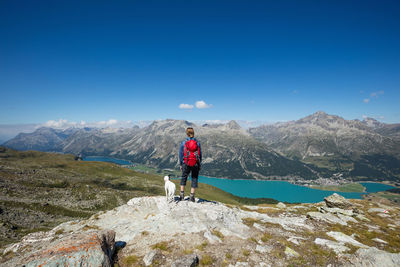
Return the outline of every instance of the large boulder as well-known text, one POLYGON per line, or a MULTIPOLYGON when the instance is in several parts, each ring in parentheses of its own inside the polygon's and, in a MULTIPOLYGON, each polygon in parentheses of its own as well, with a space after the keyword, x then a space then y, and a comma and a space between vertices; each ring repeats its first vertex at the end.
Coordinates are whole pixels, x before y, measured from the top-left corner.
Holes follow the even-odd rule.
POLYGON ((191 255, 186 255, 181 257, 181 258, 174 262, 173 262, 171 266, 174 267, 193 267, 198 266, 199 262, 199 259, 197 255, 195 254, 189 254, 191 255))
POLYGON ((325 204, 326 202, 327 207, 331 208, 350 209, 352 208, 352 204, 342 196, 336 193, 324 198, 325 204))
POLYGON ((111 230, 103 230, 105 231, 93 232, 86 232, 68 235, 51 243, 43 249, 30 255, 22 260, 22 261, 26 267, 33 266, 93 266, 112 267, 112 256, 114 251, 115 237, 115 232, 111 230))
POLYGON ((370 267, 379 266, 392 267, 396 267, 400 266, 400 253, 391 253, 384 251, 378 249, 374 247, 368 248, 361 248, 357 250, 355 254, 350 256, 349 262, 344 263, 343 266, 351 266, 370 267))

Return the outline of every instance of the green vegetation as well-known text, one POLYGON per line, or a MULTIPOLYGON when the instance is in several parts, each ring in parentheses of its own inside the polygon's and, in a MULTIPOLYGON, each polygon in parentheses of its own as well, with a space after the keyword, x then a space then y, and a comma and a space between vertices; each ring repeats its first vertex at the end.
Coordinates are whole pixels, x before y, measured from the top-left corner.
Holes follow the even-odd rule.
POLYGON ((243 256, 248 257, 250 255, 250 251, 246 249, 243 249, 242 252, 243 256))
POLYGON ((163 251, 169 251, 170 249, 167 242, 166 241, 162 241, 162 242, 157 243, 153 245, 152 246, 153 249, 159 249, 163 251))
POLYGON ((132 255, 125 257, 123 261, 126 265, 130 266, 138 262, 138 260, 139 260, 137 256, 133 255, 132 255))
POLYGON ((200 260, 200 266, 206 266, 211 265, 214 261, 214 260, 211 256, 206 254, 207 255, 203 255, 200 260))
POLYGON ((400 194, 398 193, 393 193, 393 191, 387 190, 389 191, 384 191, 371 194, 368 195, 375 195, 379 197, 381 197, 387 199, 396 203, 400 203, 400 194))
POLYGON ((63 234, 64 232, 64 230, 62 229, 58 230, 54 233, 57 235, 63 234))
POLYGON ((207 247, 208 244, 205 240, 203 243, 195 247, 199 250, 202 251, 207 247))
POLYGON ((311 187, 315 189, 332 191, 347 192, 365 192, 365 187, 358 183, 348 183, 350 184, 336 185, 338 186, 328 185, 312 185, 311 187))
POLYGON ((182 252, 186 255, 188 255, 193 253, 193 250, 191 249, 186 249, 182 252))
POLYGON ((255 222, 256 223, 260 223, 261 221, 254 218, 249 217, 247 218, 243 218, 242 221, 245 225, 249 226, 253 226, 255 222))
POLYGON ((213 229, 212 234, 216 236, 222 240, 224 239, 224 235, 219 231, 218 230, 214 230, 213 229))

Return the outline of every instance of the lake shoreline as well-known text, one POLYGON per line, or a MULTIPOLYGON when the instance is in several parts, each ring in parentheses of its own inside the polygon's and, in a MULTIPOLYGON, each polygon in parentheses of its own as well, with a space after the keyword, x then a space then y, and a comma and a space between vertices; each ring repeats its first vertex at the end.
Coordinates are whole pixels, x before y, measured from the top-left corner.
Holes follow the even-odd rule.
MULTIPOLYGON (((257 181, 270 181, 287 182, 291 184, 305 187, 319 190, 330 191, 334 191, 336 190, 321 189, 317 188, 313 188, 312 185, 306 185, 302 184, 294 183, 289 180, 278 180, 258 179, 254 179, 236 178, 238 179, 233 178, 215 177, 213 177, 205 175, 200 175, 199 177, 213 178, 220 179, 231 180, 235 181, 238 180, 248 181, 252 180, 257 181)), ((398 188, 400 188, 400 187, 393 183, 389 181, 358 181, 354 182, 351 182, 343 184, 342 185, 348 184, 352 184, 371 183, 376 183, 388 185, 398 188)), ((309 180, 304 180, 307 181, 311 181, 309 180)))

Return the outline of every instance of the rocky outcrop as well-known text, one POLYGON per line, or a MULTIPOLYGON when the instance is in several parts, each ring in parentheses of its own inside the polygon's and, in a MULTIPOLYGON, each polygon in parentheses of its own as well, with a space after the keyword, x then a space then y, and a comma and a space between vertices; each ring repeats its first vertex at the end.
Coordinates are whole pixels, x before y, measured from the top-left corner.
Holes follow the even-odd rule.
POLYGON ((22 242, 10 247, 4 251, 5 254, 12 252, 17 253, 25 249, 25 255, 19 259, 11 260, 7 266, 20 265, 25 265, 26 267, 35 266, 99 266, 108 267, 112 266, 112 256, 114 252, 115 236, 115 231, 106 230, 104 231, 98 231, 75 233, 62 236, 58 240, 57 232, 52 232, 44 233, 42 232, 29 235, 22 240, 22 242))
POLYGON ((347 202, 352 209, 330 208, 324 203, 295 205, 291 204, 281 205, 279 209, 274 205, 246 206, 229 206, 219 203, 196 199, 196 202, 184 201, 168 203, 164 197, 142 197, 131 199, 128 203, 106 212, 100 212, 85 220, 63 223, 52 230, 28 235, 21 242, 9 246, 4 252, 3 266, 18 266, 22 264, 29 266, 37 266, 41 264, 56 265, 73 265, 110 266, 113 257, 121 267, 134 265, 153 266, 193 266, 199 265, 256 266, 282 266, 294 264, 299 261, 308 266, 333 264, 335 266, 373 266, 381 261, 387 266, 398 266, 400 249, 397 245, 400 240, 396 235, 398 228, 397 224, 400 208, 391 207, 391 216, 375 220, 374 215, 368 214, 368 209, 379 208, 363 200, 347 202), (125 245, 112 257, 116 243, 125 245), (366 222, 356 216, 363 214, 370 221, 366 222), (321 220, 316 219, 313 213, 321 215, 321 220), (356 205, 359 212, 353 212, 356 205), (389 253, 395 250, 399 253, 389 253))
POLYGON ((350 259, 351 263, 346 265, 348 266, 372 267, 376 266, 395 267, 400 266, 400 253, 391 253, 380 250, 374 247, 370 248, 359 249, 350 259))
POLYGON ((336 193, 324 198, 324 200, 326 204, 327 207, 332 208, 347 209, 351 208, 352 204, 348 201, 342 196, 336 193))
POLYGON ((362 220, 368 221, 368 219, 362 214, 363 212, 356 208, 356 204, 353 204, 342 196, 336 193, 335 193, 325 198, 322 205, 318 206, 318 212, 313 211, 307 213, 307 217, 314 220, 321 221, 338 224, 346 226, 348 222, 357 223, 356 218, 362 220))

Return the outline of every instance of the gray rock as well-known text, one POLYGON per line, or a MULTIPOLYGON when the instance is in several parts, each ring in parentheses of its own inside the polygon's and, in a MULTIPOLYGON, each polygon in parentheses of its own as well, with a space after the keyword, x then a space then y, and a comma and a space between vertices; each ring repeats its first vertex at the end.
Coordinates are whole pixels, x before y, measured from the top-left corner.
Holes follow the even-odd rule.
POLYGON ((282 209, 286 208, 286 205, 284 203, 280 202, 276 205, 277 208, 282 209))
POLYGON ((300 254, 289 247, 286 247, 285 251, 285 255, 289 258, 294 257, 299 257, 300 255, 300 254))
POLYGON ((354 214, 353 210, 351 209, 348 210, 339 208, 320 207, 319 207, 319 211, 323 213, 327 213, 340 214, 348 216, 353 216, 354 214))
POLYGON ((337 214, 337 215, 342 221, 346 222, 346 223, 350 221, 350 222, 357 223, 359 222, 355 219, 353 217, 340 214, 337 214))
POLYGON ((364 221, 370 222, 370 219, 369 219, 363 215, 361 214, 357 214, 356 217, 357 218, 364 221))
POLYGON ((245 267, 250 265, 246 262, 236 262, 236 264, 234 265, 230 264, 229 267, 245 267))
POLYGON ((199 263, 199 259, 197 255, 195 254, 189 254, 191 255, 186 255, 184 256, 172 263, 171 267, 193 267, 198 265, 199 263))
POLYGON ((386 210, 382 208, 371 208, 367 211, 370 213, 385 213, 386 210))
POLYGON ((150 266, 152 263, 157 254, 157 251, 155 250, 153 250, 148 253, 147 253, 143 259, 143 260, 145 264, 145 266, 150 266))
POLYGON ((330 240, 320 238, 316 238, 314 242, 319 245, 328 247, 328 248, 332 249, 335 253, 340 254, 338 253, 343 253, 349 250, 349 248, 347 247, 342 243, 337 242, 330 240))
POLYGON ((35 252, 24 258, 21 262, 27 267, 34 266, 94 266, 111 267, 112 259, 112 255, 114 251, 115 237, 115 232, 110 230, 106 231, 73 234, 52 242, 43 249, 35 252))
POLYGON ((308 212, 307 214, 307 218, 315 220, 323 221, 331 223, 337 223, 343 225, 347 225, 347 223, 336 216, 330 213, 312 212, 308 212))
POLYGON ((357 241, 350 236, 347 235, 340 232, 337 232, 331 231, 326 234, 339 242, 342 243, 346 243, 359 247, 363 248, 367 248, 369 247, 357 241))
POLYGON ((288 238, 288 242, 289 241, 297 245, 300 245, 300 242, 297 240, 306 240, 306 238, 296 236, 292 236, 288 238))
POLYGON ((376 242, 384 244, 389 244, 387 242, 381 239, 377 238, 373 238, 372 240, 376 242))
POLYGON ((256 251, 260 253, 269 253, 271 252, 273 248, 271 246, 267 246, 257 245, 256 247, 256 251))
POLYGON ((336 193, 324 198, 324 200, 326 204, 329 208, 335 208, 346 209, 350 209, 352 206, 352 204, 342 196, 336 193))
POLYGON ((372 267, 379 266, 392 267, 396 267, 400 266, 400 253, 391 253, 380 250, 374 247, 369 248, 362 248, 358 249, 354 255, 349 259, 351 263, 344 264, 344 266, 353 266, 372 267))
POLYGON ((222 242, 220 238, 214 235, 209 231, 206 231, 204 234, 204 236, 211 244, 218 243, 216 242, 220 243, 222 242))

